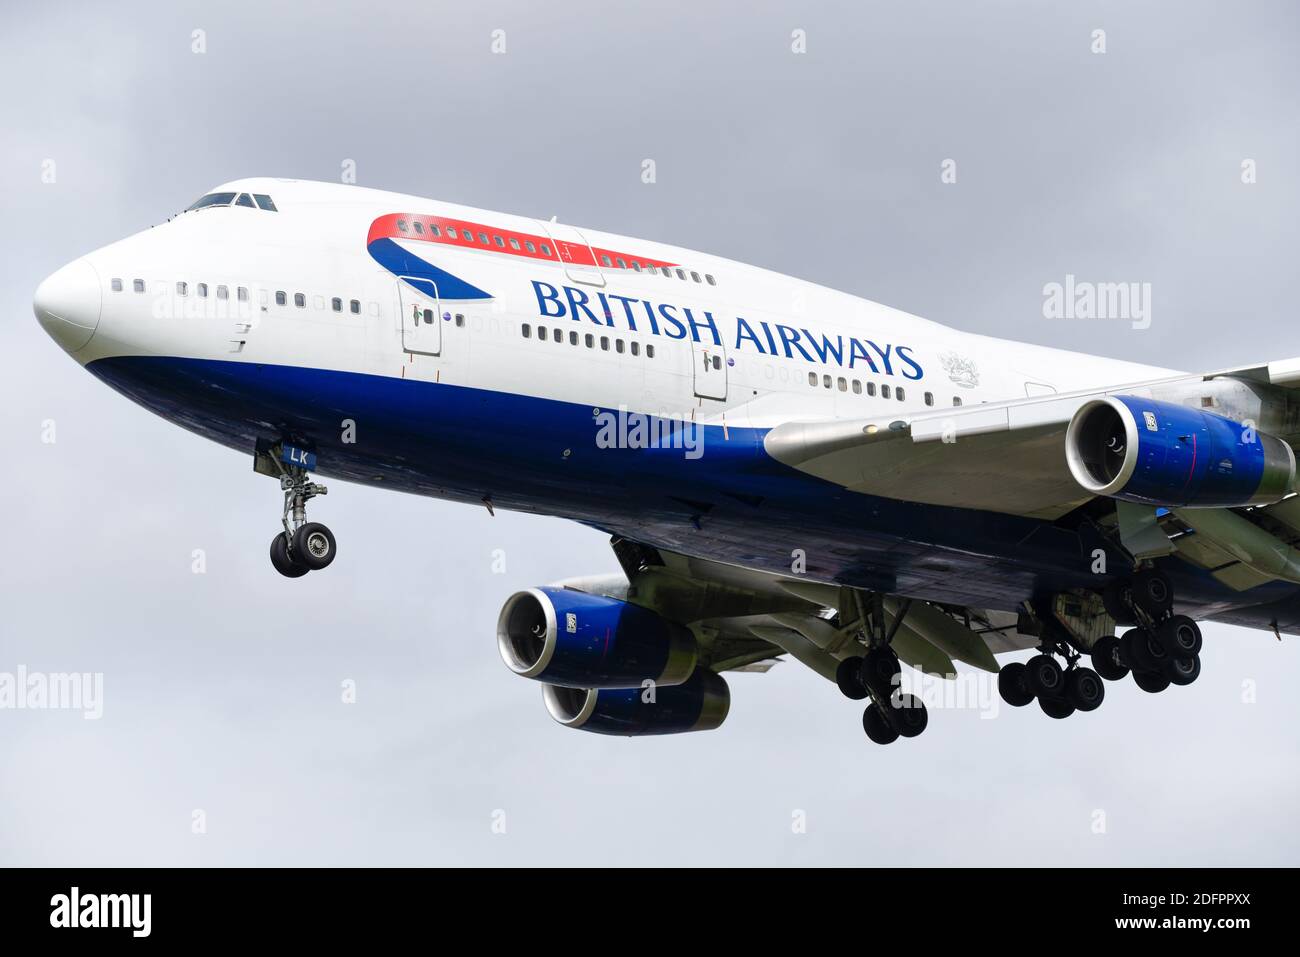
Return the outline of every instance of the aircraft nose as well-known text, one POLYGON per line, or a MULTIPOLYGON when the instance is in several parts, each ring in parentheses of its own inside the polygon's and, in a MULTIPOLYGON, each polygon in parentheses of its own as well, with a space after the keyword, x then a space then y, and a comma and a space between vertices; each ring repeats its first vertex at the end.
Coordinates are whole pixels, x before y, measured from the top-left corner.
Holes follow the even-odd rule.
POLYGON ((35 291, 33 306, 36 317, 47 333, 67 352, 74 353, 89 343, 99 323, 102 303, 102 289, 99 277, 93 266, 86 259, 79 259, 59 269, 44 280, 35 291))

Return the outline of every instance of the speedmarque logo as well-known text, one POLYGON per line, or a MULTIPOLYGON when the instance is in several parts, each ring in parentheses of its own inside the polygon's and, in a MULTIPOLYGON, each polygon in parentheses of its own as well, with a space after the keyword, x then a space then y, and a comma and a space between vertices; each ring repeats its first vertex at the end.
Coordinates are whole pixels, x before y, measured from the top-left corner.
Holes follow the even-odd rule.
POLYGON ((81 894, 78 887, 72 886, 70 894, 56 894, 51 899, 50 925, 55 928, 131 928, 133 937, 148 937, 151 929, 151 894, 81 894))

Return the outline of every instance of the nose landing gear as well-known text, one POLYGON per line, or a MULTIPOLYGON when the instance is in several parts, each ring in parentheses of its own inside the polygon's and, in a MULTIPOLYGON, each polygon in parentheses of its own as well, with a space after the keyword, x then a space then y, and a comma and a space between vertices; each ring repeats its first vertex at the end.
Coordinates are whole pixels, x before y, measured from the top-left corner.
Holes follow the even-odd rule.
POLYGON ((308 469, 314 466, 316 456, 299 449, 285 446, 267 450, 259 450, 255 455, 255 471, 279 478, 284 495, 282 518, 283 530, 274 537, 270 546, 270 559, 273 566, 280 574, 290 578, 301 577, 309 572, 326 568, 334 561, 337 549, 335 537, 328 527, 321 523, 306 521, 306 504, 314 496, 327 494, 327 487, 309 480, 308 469))

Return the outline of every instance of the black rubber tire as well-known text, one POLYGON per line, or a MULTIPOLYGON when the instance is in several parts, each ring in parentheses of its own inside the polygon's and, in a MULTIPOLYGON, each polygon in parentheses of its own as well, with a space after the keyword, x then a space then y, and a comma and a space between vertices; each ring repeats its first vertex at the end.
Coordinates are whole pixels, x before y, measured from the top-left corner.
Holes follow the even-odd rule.
POLYGON ((1172 685, 1185 686, 1190 685, 1196 681, 1201 671, 1201 660, 1198 655, 1191 658, 1179 658, 1171 657, 1164 663, 1163 674, 1172 685))
POLYGON ((1196 622, 1184 615, 1174 615, 1159 626, 1157 633, 1158 640, 1169 656, 1186 660, 1194 659, 1199 653, 1202 646, 1202 633, 1196 622))
POLYGON ((1133 671, 1143 671, 1157 673, 1161 670, 1164 661, 1168 656, 1163 647, 1146 629, 1133 629, 1125 633, 1122 639, 1122 656, 1133 671))
POLYGON ((1025 663, 1026 671, 1025 686, 1036 697, 1060 697, 1064 691, 1064 675, 1060 665, 1052 656, 1045 654, 1038 654, 1025 663))
POLYGON ((298 563, 290 553, 287 546, 287 535, 281 531, 273 540, 270 546, 270 557, 273 567, 282 575, 289 578, 297 578, 306 575, 310 569, 298 563))
POLYGON ((885 718, 873 702, 864 709, 862 721, 864 730, 870 740, 877 744, 884 745, 891 743, 899 738, 899 733, 885 718))
POLYGON ((882 698, 888 698, 897 690, 901 667, 898 657, 892 650, 886 647, 879 647, 868 652, 862 660, 861 679, 864 686, 874 691, 882 698))
POLYGON ((1164 691, 1170 684, 1169 679, 1162 673, 1136 670, 1132 672, 1135 683, 1145 692, 1155 694, 1164 691))
POLYGON ((1134 626, 1136 622, 1131 606, 1131 587, 1129 582, 1120 580, 1107 585, 1102 591, 1103 605, 1108 615, 1114 620, 1117 625, 1128 626, 1134 626))
POLYGON ((322 570, 332 563, 337 553, 336 541, 333 534, 328 527, 320 523, 309 522, 304 524, 295 532, 293 544, 293 556, 297 561, 311 570, 322 570))
POLYGON ((869 693, 861 679, 862 659, 858 657, 850 657, 841 661, 836 670, 836 682, 842 694, 851 700, 864 700, 869 693))
POLYGON ((1076 710, 1074 705, 1064 698, 1050 697, 1039 697, 1038 702, 1043 713, 1054 719, 1063 719, 1072 715, 1076 710))
POLYGON ((1119 681, 1126 677, 1130 670, 1124 662, 1120 646, 1120 641, 1114 636, 1107 635, 1097 640, 1093 645, 1090 652, 1090 656, 1095 670, 1104 679, 1110 681, 1119 681))
POLYGON ((1023 707, 1031 703, 1034 699, 1034 695, 1028 688, 1026 682, 1026 669, 1024 664, 1019 662, 1013 662, 1003 665, 998 674, 998 690, 1004 702, 1013 707, 1023 707))
POLYGON ((1153 569, 1142 569, 1134 575, 1131 585, 1131 596, 1134 605, 1152 618, 1158 619, 1163 617, 1171 611, 1173 606, 1173 590, 1168 578, 1164 573, 1153 569))
POLYGON ((1103 702, 1105 695, 1105 683, 1096 671, 1085 667, 1077 667, 1066 673, 1065 680, 1065 697, 1078 711, 1089 712, 1097 709, 1103 702))
POLYGON ((899 693, 891 697, 890 702, 891 713, 890 717, 899 734, 903 737, 911 738, 920 735, 928 725, 928 712, 923 702, 916 695, 899 693))

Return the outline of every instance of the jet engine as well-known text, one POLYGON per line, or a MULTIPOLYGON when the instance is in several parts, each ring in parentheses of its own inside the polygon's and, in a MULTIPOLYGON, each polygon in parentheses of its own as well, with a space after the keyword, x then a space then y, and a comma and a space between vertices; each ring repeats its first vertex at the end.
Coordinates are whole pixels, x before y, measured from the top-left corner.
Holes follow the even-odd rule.
POLYGON ((543 690, 545 703, 552 717, 564 726, 601 734, 631 736, 666 734, 713 730, 725 720, 729 709, 729 687, 719 675, 705 668, 698 668, 684 683, 674 686, 657 686, 629 689, 582 689, 548 685, 543 690))
POLYGON ((696 641, 690 631, 645 608, 620 600, 559 587, 547 587, 522 590, 507 600, 500 613, 497 632, 499 649, 505 663, 517 674, 551 684, 583 689, 638 689, 648 680, 661 689, 686 682, 695 670, 698 657, 696 641))
POLYGON ((1067 429, 1065 443, 1068 466, 1077 482, 1093 494, 1162 507, 1232 507, 1277 502, 1290 492, 1295 478, 1295 455, 1286 441, 1210 412, 1156 400, 1127 396, 1109 396, 1089 401, 1076 410, 1067 429))

